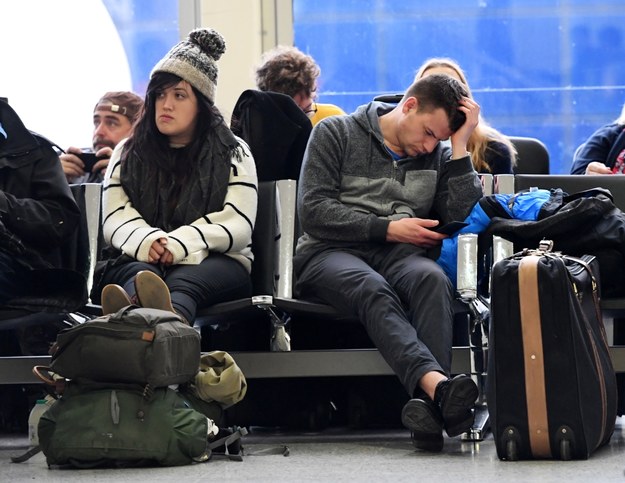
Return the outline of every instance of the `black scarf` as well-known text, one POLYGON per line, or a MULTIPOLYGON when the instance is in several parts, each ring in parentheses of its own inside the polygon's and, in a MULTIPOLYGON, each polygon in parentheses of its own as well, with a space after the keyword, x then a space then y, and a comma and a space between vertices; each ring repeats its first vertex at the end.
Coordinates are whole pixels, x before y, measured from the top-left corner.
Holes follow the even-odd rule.
MULTIPOLYGON (((225 124, 220 124, 208 132, 201 146, 199 160, 183 160, 177 155, 178 162, 193 163, 188 169, 184 170, 185 175, 164 171, 157 163, 126 152, 122 153, 121 174, 121 183, 133 206, 141 215, 149 225, 169 232, 183 225, 187 225, 209 213, 221 210, 227 192, 232 155, 241 156, 237 140, 225 124)), ((176 149, 172 148, 170 154, 175 155, 176 149)))

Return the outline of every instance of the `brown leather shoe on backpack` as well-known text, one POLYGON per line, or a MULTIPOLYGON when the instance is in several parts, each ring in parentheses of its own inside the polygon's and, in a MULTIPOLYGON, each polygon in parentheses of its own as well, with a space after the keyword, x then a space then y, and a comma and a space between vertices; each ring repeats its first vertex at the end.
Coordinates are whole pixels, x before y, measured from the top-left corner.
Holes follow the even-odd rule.
POLYGON ((158 309, 166 311, 175 312, 171 302, 171 298, 169 289, 163 279, 149 270, 145 270, 138 273, 135 277, 134 285, 138 302, 142 307, 158 309))
POLYGON ((103 315, 114 313, 125 307, 133 304, 131 298, 121 286, 114 284, 108 284, 103 289, 101 293, 101 302, 103 315))

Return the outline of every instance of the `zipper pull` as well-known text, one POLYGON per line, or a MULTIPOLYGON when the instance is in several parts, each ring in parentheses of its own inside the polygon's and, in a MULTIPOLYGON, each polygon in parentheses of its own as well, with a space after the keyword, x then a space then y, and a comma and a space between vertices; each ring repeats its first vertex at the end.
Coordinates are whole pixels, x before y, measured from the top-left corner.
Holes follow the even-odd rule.
POLYGON ((115 425, 119 425, 120 413, 120 409, 116 391, 112 389, 111 394, 111 414, 112 420, 115 425))

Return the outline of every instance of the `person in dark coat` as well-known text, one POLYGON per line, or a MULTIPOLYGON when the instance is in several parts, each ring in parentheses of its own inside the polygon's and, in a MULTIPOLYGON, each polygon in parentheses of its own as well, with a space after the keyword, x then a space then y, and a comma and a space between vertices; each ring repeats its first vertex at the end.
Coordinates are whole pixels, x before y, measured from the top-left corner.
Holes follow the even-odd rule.
POLYGON ((63 173, 59 159, 49 142, 26 128, 15 111, 5 101, 0 101, 0 308, 24 308, 48 311, 77 308, 84 300, 86 293, 81 275, 57 272, 64 269, 62 250, 64 243, 73 236, 80 218, 80 212, 63 173), (62 293, 61 299, 55 296, 62 293))
POLYGON ((625 104, 620 115, 614 122, 605 125, 599 128, 580 146, 576 150, 571 168, 571 174, 585 174, 589 175, 616 174, 623 174, 625 171, 625 104))

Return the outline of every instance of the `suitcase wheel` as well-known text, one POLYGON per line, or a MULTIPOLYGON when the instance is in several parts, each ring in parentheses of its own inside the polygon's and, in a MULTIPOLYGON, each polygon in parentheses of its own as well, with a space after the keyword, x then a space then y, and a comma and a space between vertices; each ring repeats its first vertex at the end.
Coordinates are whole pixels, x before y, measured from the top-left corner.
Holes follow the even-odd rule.
POLYGON ((501 440, 504 451, 505 459, 509 461, 519 461, 520 437, 519 433, 515 427, 509 426, 504 429, 501 440))
POLYGON ((517 461, 518 459, 518 450, 516 441, 513 439, 509 439, 506 443, 506 459, 509 461, 517 461))
POLYGON ((556 440, 558 447, 560 455, 560 459, 563 461, 568 461, 573 459, 574 445, 573 447, 574 438, 574 434, 571 428, 567 426, 561 426, 558 430, 556 434, 556 440))
POLYGON ((562 439, 560 442, 560 459, 563 461, 567 461, 572 459, 571 450, 571 445, 569 440, 567 439, 562 439))

